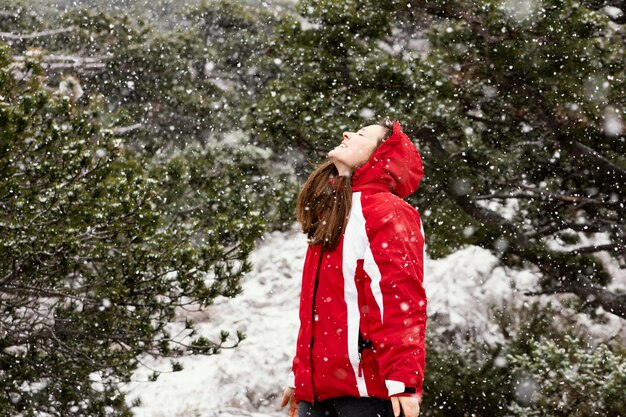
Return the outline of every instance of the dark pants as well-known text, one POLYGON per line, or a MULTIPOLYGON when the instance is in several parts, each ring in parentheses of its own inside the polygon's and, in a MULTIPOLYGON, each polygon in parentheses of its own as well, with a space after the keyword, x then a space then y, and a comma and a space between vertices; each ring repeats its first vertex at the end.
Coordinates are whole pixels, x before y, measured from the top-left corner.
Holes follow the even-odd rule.
POLYGON ((357 397, 344 396, 344 397, 331 398, 314 404, 304 401, 298 402, 298 417, 393 417, 393 409, 390 400, 386 400, 372 397, 357 398, 357 397))

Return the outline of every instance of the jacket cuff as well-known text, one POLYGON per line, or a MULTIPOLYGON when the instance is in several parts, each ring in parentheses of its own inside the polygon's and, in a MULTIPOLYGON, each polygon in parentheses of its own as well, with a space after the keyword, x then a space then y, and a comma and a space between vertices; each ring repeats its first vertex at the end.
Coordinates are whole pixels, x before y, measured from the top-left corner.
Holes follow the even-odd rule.
POLYGON ((288 376, 286 383, 286 386, 290 388, 295 388, 295 375, 293 371, 291 371, 288 376))
POLYGON ((407 395, 412 395, 416 393, 416 387, 407 387, 403 382, 399 381, 389 380, 385 380, 385 384, 388 390, 388 394, 391 398, 391 396, 397 396, 402 394, 407 395))

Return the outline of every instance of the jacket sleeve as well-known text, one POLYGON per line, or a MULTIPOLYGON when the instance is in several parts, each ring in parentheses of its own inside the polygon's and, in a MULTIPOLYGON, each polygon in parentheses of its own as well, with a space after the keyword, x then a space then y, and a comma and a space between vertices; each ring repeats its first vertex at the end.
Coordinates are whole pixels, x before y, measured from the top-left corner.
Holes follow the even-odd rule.
POLYGON ((374 268, 373 275, 379 274, 379 283, 382 302, 380 321, 376 320, 370 329, 370 337, 373 342, 379 367, 390 396, 407 395, 416 394, 421 402, 425 363, 425 339, 427 298, 423 287, 424 261, 424 232, 418 212, 403 201, 386 208, 386 212, 373 217, 368 230, 371 254, 373 262, 369 267, 374 268))

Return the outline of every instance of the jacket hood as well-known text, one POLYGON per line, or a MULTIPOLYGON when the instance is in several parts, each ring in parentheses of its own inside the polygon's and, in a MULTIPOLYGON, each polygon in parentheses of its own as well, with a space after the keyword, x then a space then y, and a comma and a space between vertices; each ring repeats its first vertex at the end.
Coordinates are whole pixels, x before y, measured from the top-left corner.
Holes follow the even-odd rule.
POLYGON ((423 169, 421 157, 418 150, 401 128, 400 123, 394 120, 392 134, 377 148, 366 163, 355 170, 352 175, 352 185, 353 191, 389 191, 401 198, 405 198, 416 191, 423 176, 423 169))

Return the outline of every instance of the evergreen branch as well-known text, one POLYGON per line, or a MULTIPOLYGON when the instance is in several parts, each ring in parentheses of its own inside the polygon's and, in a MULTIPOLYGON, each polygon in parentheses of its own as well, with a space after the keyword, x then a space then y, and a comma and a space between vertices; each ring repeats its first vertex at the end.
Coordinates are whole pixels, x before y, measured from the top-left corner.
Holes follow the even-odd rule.
POLYGON ((626 170, 610 161, 593 149, 571 138, 565 133, 566 129, 561 124, 551 107, 545 101, 543 97, 535 90, 526 86, 521 86, 525 94, 534 100, 544 112, 546 116, 545 120, 550 132, 562 148, 566 149, 573 157, 577 156, 582 158, 586 165, 597 168, 598 175, 599 183, 607 194, 616 193, 622 197, 622 199, 626 199, 626 186, 620 187, 620 184, 626 184, 626 170))
MULTIPOLYGON (((556 116, 555 117, 554 111, 546 102, 543 96, 536 90, 522 84, 516 84, 516 86, 522 89, 521 93, 530 98, 536 103, 546 116, 545 121, 557 143, 563 148, 569 151, 572 156, 578 156, 582 158, 587 165, 597 167, 599 172, 600 171, 607 175, 602 175, 599 181, 606 193, 609 194, 616 192, 624 199, 626 199, 626 187, 619 187, 619 184, 626 184, 626 170, 610 161, 591 148, 581 143, 570 138, 567 134, 563 133, 565 130, 556 116), (607 177, 613 180, 607 183, 607 177)), ((475 28, 485 41, 486 45, 489 44, 489 37, 482 26, 478 25, 479 21, 474 21, 475 28)), ((602 7, 605 5, 611 5, 617 7, 624 7, 624 0, 613 0, 609 3, 603 3, 602 7)), ((507 85, 511 81, 499 76, 500 80, 500 85, 507 85)), ((485 52, 486 59, 489 55, 485 52)), ((494 77, 499 75, 495 72, 494 77)))
POLYGON ((606 191, 618 192, 622 197, 626 197, 626 192, 618 184, 626 184, 626 169, 614 164, 594 150, 587 146, 579 142, 572 140, 564 134, 558 134, 557 138, 560 144, 574 155, 580 156, 589 164, 596 167, 614 180, 613 187, 606 191))
POLYGON ((626 23, 626 13, 623 12, 626 10, 626 1, 622 0, 583 0, 582 3, 585 7, 591 10, 599 10, 604 8, 608 6, 615 7, 621 10, 622 12, 619 16, 613 16, 612 14, 608 14, 609 18, 615 23, 620 24, 626 23))
POLYGON ((412 10, 422 11, 430 15, 441 18, 455 20, 469 19, 469 12, 463 8, 451 2, 444 5, 442 3, 425 0, 418 0, 409 2, 412 10))

